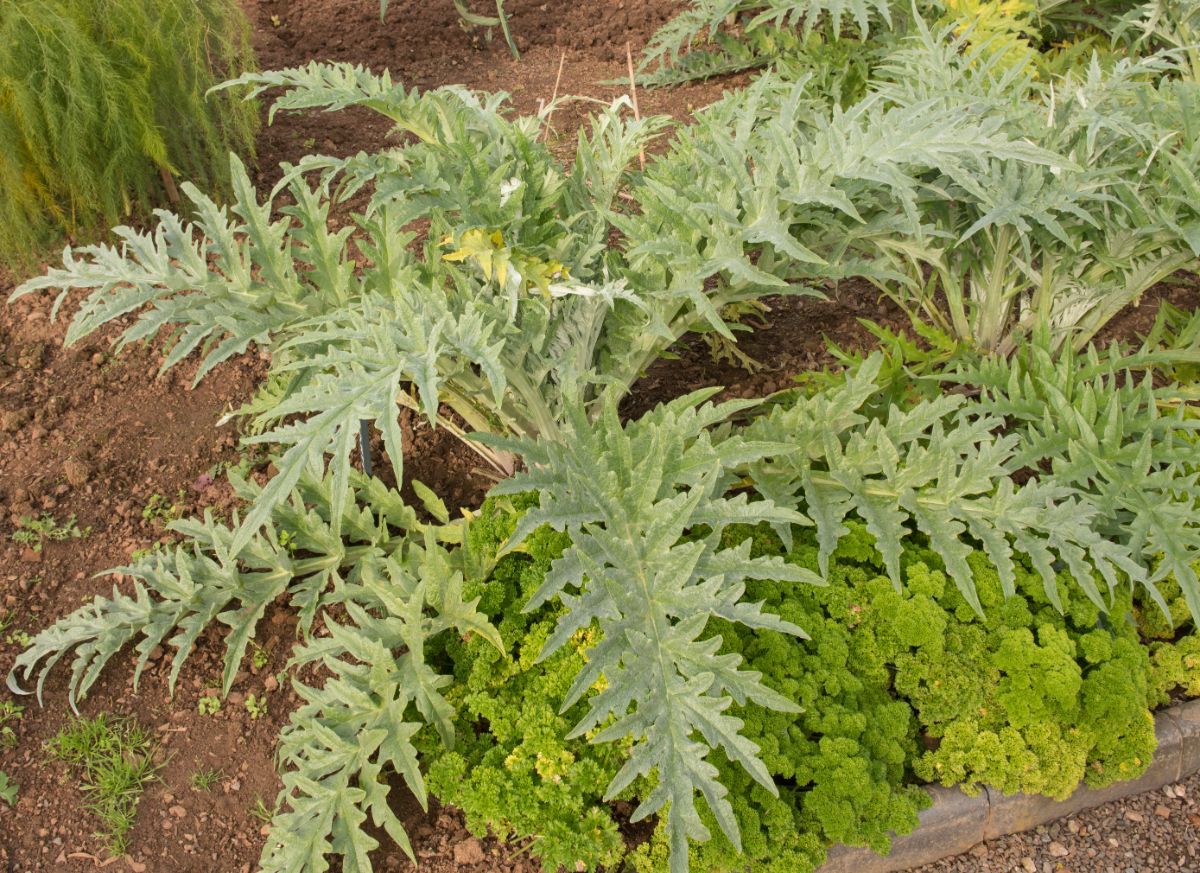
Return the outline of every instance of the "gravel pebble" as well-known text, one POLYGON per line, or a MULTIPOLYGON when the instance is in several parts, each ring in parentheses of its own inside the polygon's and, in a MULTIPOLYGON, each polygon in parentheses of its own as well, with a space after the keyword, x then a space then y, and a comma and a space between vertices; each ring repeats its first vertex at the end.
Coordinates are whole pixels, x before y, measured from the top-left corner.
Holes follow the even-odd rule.
POLYGON ((1200 797, 1200 772, 1179 783, 1110 803, 1028 831, 986 842, 964 854, 911 870, 907 873, 1200 873, 1200 805, 1193 797, 1200 797))

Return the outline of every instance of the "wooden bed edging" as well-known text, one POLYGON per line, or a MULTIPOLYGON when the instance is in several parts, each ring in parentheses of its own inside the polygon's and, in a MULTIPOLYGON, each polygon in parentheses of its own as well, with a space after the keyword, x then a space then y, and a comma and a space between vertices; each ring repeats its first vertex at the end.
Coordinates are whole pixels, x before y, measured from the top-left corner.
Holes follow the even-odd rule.
POLYGON ((1154 718, 1158 746, 1151 766, 1139 779, 1115 783, 1099 790, 1081 787, 1063 802, 1038 795, 1019 794, 1008 796, 985 787, 973 798, 956 788, 927 787, 934 804, 920 813, 920 826, 913 833, 895 838, 890 855, 880 856, 865 848, 831 847, 827 860, 817 873, 894 873, 966 852, 980 842, 1025 830, 1118 799, 1159 788, 1185 778, 1200 770, 1200 700, 1191 701, 1160 711, 1154 718))

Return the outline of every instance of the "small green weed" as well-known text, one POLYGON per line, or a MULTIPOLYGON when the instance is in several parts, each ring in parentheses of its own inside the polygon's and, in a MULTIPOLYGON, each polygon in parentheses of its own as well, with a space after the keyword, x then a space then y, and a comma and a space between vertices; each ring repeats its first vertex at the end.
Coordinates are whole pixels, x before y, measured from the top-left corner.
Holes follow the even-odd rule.
POLYGON ((13 725, 23 717, 24 707, 16 704, 11 699, 0 703, 0 748, 11 748, 16 745, 16 737, 13 725))
POLYGON ((22 517, 18 523, 18 528, 11 536, 13 541, 29 547, 36 552, 40 552, 45 540, 62 541, 71 538, 77 539, 87 537, 91 531, 90 526, 81 530, 76 523, 76 517, 73 513, 61 526, 52 514, 44 513, 41 517, 22 517))
POLYGON ((219 461, 209 469, 208 476, 214 481, 227 476, 231 472, 243 479, 248 478, 253 471, 265 465, 271 460, 270 451, 264 446, 255 444, 239 452, 238 457, 232 461, 219 461))
POLYGON ((268 714, 268 705, 265 695, 257 696, 253 694, 249 694, 245 701, 245 707, 249 715, 252 720, 257 720, 268 714))
POLYGON ((250 644, 252 652, 251 655, 251 661, 252 665, 256 670, 260 670, 265 667, 269 660, 269 651, 256 642, 251 640, 250 644))
POLYGON ((148 547, 137 549, 130 553, 130 563, 136 563, 157 552, 162 548, 162 543, 156 542, 148 547))
POLYGON ((26 649, 32 644, 32 637, 25 631, 18 629, 6 634, 4 639, 7 644, 16 646, 21 649, 26 649))
POLYGON ((220 711, 221 707, 221 699, 215 696, 204 696, 199 699, 198 706, 198 710, 201 715, 214 715, 220 711))
POLYGON ((100 820, 103 829, 95 835, 104 840, 113 855, 125 854, 128 834, 134 823, 138 803, 146 784, 155 779, 158 766, 154 761, 154 747, 147 733, 137 722, 101 714, 93 719, 75 719, 48 743, 52 755, 81 772, 81 789, 90 800, 88 807, 100 820))
POLYGON ((258 796, 250 810, 250 815, 259 820, 265 823, 270 823, 278 811, 279 807, 278 803, 269 808, 261 796, 258 796))
POLYGON ((10 781, 8 776, 4 771, 0 771, 0 798, 10 806, 15 805, 17 798, 19 788, 18 784, 10 781))
POLYGON ((192 773, 190 779, 191 786, 198 791, 209 791, 218 782, 223 778, 224 774, 223 770, 219 768, 207 768, 200 769, 192 773))
POLYGON ((171 502, 163 495, 156 493, 152 495, 142 511, 142 519, 151 524, 158 522, 164 525, 181 517, 184 510, 185 491, 180 488, 175 502, 171 502))
POLYGON ((296 544, 297 536, 295 532, 284 529, 279 532, 279 542, 280 546, 286 548, 290 553, 294 553, 296 549, 296 544))

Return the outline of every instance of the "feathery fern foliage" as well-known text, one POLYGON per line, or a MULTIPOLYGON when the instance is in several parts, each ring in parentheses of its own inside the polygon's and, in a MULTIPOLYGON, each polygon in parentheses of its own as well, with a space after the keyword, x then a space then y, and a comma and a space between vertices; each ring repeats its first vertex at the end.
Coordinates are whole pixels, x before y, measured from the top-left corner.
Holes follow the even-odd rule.
MULTIPOLYGON (((630 162, 663 122, 623 118, 618 104, 599 114, 568 175, 539 140, 541 118, 505 118, 500 97, 486 98, 452 87, 420 95, 356 67, 313 64, 305 68, 243 77, 232 84, 285 88, 272 111, 368 105, 416 139, 395 150, 343 159, 313 157, 287 169, 282 185, 292 202, 274 221, 272 201, 260 203, 236 159, 232 167, 237 200, 228 213, 193 187, 184 188, 197 210, 194 224, 165 213, 153 233, 120 230, 122 248, 96 246, 15 292, 80 288, 92 291, 67 335, 73 342, 107 322, 146 307, 121 341, 148 339, 166 325, 174 328, 167 367, 198 348, 205 357, 199 374, 254 342, 273 350, 273 388, 255 402, 257 442, 283 445, 278 474, 250 510, 234 544, 244 546, 309 465, 331 455, 335 492, 344 495, 350 456, 362 419, 375 422, 398 474, 402 451, 397 405, 413 408, 446 427, 521 436, 556 435, 572 392, 593 409, 603 383, 625 388, 678 337, 697 328, 734 339, 721 311, 771 293, 816 293, 811 283, 859 275, 913 292, 914 270, 941 257, 939 239, 971 229, 929 227, 925 213, 962 222, 956 199, 990 196, 983 183, 1064 171, 1065 157, 1031 144, 1003 111, 969 112, 930 82, 927 96, 874 94, 845 110, 811 94, 809 81, 786 82, 770 77, 712 107, 641 175, 630 174, 630 162), (372 196, 352 227, 328 229, 331 206, 365 189, 372 196), (415 254, 410 224, 427 220, 428 234, 415 254), (623 234, 623 249, 608 246, 613 225, 623 234), (618 194, 627 192, 636 209, 618 209, 618 194)), ((476 449, 499 472, 511 471, 512 457, 482 444, 476 449)), ((1147 242, 1158 259, 1143 271, 1158 275, 1176 262, 1147 242)), ((1189 223, 1191 207, 1180 201, 1176 210, 1189 223)))
POLYGON ((23 268, 64 235, 91 236, 134 214, 142 215, 167 199, 162 174, 183 175, 215 193, 228 189, 228 151, 251 152, 257 122, 255 107, 223 97, 207 101, 206 91, 224 77, 254 68, 245 16, 236 0, 7 0, 0 9, 0 262, 23 268))
MULTIPOLYGON (((250 510, 234 544, 244 546, 309 464, 331 455, 336 492, 343 493, 359 420, 375 421, 394 466, 402 459, 397 403, 420 411, 444 426, 515 435, 555 435, 570 391, 591 407, 603 383, 626 387, 674 340, 697 327, 734 338, 721 310, 769 293, 814 293, 803 282, 864 274, 883 279, 878 249, 901 227, 911 228, 930 172, 973 178, 987 160, 1046 161, 1043 153, 998 131, 999 122, 967 118, 955 109, 915 105, 893 110, 865 101, 845 111, 809 97, 805 83, 766 82, 715 107, 640 179, 627 168, 661 120, 629 120, 611 106, 583 136, 569 175, 539 142, 540 119, 502 116, 501 101, 450 88, 421 95, 355 67, 315 66, 241 78, 255 90, 285 88, 272 111, 364 105, 383 113, 417 141, 395 150, 345 159, 314 157, 288 169, 282 184, 292 201, 274 221, 271 200, 261 204, 235 160, 236 202, 228 212, 189 186, 197 217, 192 225, 166 212, 150 234, 121 229, 122 248, 96 246, 15 292, 80 288, 91 292, 67 335, 72 342, 113 319, 146 307, 122 341, 148 339, 166 325, 175 328, 167 367, 198 348, 205 357, 199 374, 255 342, 273 350, 273 389, 253 405, 261 432, 250 440, 285 446, 277 475, 250 510), (356 226, 329 230, 330 207, 365 189, 372 195, 356 226), (430 223, 423 246, 414 255, 409 225, 421 218, 430 223), (614 205, 624 189, 639 208, 625 213, 614 205), (608 246, 613 225, 624 235, 624 250, 608 246), (354 249, 368 259, 356 270, 354 249)), ((511 457, 480 445, 480 454, 502 473, 511 470, 511 457)))

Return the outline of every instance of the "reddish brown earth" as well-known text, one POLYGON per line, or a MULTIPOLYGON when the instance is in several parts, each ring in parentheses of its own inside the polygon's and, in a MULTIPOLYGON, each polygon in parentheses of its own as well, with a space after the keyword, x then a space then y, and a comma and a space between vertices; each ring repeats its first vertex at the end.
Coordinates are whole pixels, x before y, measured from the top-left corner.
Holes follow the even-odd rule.
MULTIPOLYGON (((94 575, 163 538, 162 519, 142 516, 156 495, 182 513, 229 510, 231 498, 219 475, 222 465, 236 461, 236 431, 216 425, 222 415, 248 399, 265 366, 254 354, 228 362, 193 389, 188 365, 156 378, 162 355, 144 347, 111 354, 114 330, 63 349, 65 319, 49 320, 50 299, 27 299, 0 307, 0 609, 13 623, 0 634, 0 674, 6 674, 20 647, 17 632, 33 633, 118 582, 94 575), (47 543, 39 554, 10 539, 20 517, 45 512, 90 530, 83 538, 47 543)), ((200 715, 197 701, 219 685, 221 639, 208 634, 183 670, 174 699, 167 694, 166 661, 158 660, 133 692, 130 659, 119 654, 80 708, 84 714, 112 713, 135 717, 157 737, 163 769, 142 800, 127 859, 107 857, 73 775, 45 754, 44 745, 69 719, 62 667, 47 684, 44 710, 28 697, 13 749, 0 749, 0 768, 21 786, 15 809, 0 803, 0 871, 88 871, 100 867, 156 873, 220 873, 253 869, 262 844, 262 822, 251 813, 259 799, 271 806, 279 787, 272 760, 276 738, 296 700, 274 680, 291 647, 293 622, 281 611, 268 615, 259 636, 270 656, 267 666, 238 675, 233 696, 216 715, 200 715), (220 768, 223 776, 208 793, 190 787, 193 772, 220 768), (268 697, 269 715, 252 720, 242 702, 251 693, 268 697)), ((680 5, 672 0, 612 0, 602 3, 512 0, 506 2, 523 60, 514 63, 502 41, 463 30, 449 0, 393 0, 387 21, 380 24, 376 0, 246 0, 262 68, 293 66, 313 60, 347 60, 390 71, 398 81, 424 88, 453 83, 509 92, 519 111, 535 111, 556 92, 611 100, 625 89, 599 82, 625 77, 627 42, 636 56, 647 39, 680 5)), ((762 365, 754 375, 713 357, 700 340, 686 340, 677 350, 680 360, 655 365, 631 397, 630 410, 702 385, 727 385, 732 394, 762 393, 787 386, 795 373, 831 362, 824 338, 857 348, 871 343, 859 317, 899 324, 896 311, 858 287, 827 300, 773 300, 766 328, 746 337, 742 349, 762 365)), ((259 139, 260 181, 277 179, 277 163, 314 151, 346 154, 386 142, 388 124, 366 112, 282 116, 259 139)), ((527 855, 467 835, 457 814, 447 809, 423 814, 411 800, 402 804, 422 870, 536 871, 527 855)), ((412 450, 405 469, 457 505, 475 504, 489 483, 473 473, 474 461, 445 436, 411 420, 412 450)), ((684 117, 738 83, 737 79, 639 95, 641 111, 684 117)), ((566 154, 589 107, 576 101, 555 111, 556 147, 566 154)), ((412 870, 398 849, 380 849, 377 870, 412 870)), ((1179 304, 1197 305, 1195 288, 1181 284, 1163 291, 1179 304)), ((1154 302, 1129 316, 1124 332, 1145 328, 1154 302)), ((22 277, 0 275, 0 298, 22 277)))
MULTIPOLYGON (((259 65, 265 69, 293 66, 313 60, 352 62, 379 71, 387 69, 396 81, 422 90, 452 83, 509 94, 516 111, 534 114, 557 94, 609 101, 628 92, 627 85, 603 85, 602 81, 627 80, 627 42, 635 59, 651 35, 682 5, 674 0, 606 0, 602 4, 561 0, 509 0, 505 3, 522 60, 514 61, 500 36, 488 43, 479 31, 465 32, 450 0, 392 0, 386 21, 380 22, 376 0, 244 0, 255 28, 259 65)), ((272 177, 280 161, 295 161, 315 149, 324 153, 349 154, 385 144, 389 133, 389 122, 366 109, 328 114, 305 113, 280 116, 260 140, 260 163, 266 177, 272 177)), ((641 113, 685 117, 693 109, 706 105, 742 80, 732 79, 665 91, 638 92, 641 113)), ((573 147, 575 132, 596 104, 575 100, 562 103, 552 114, 552 146, 568 153, 573 147)))

